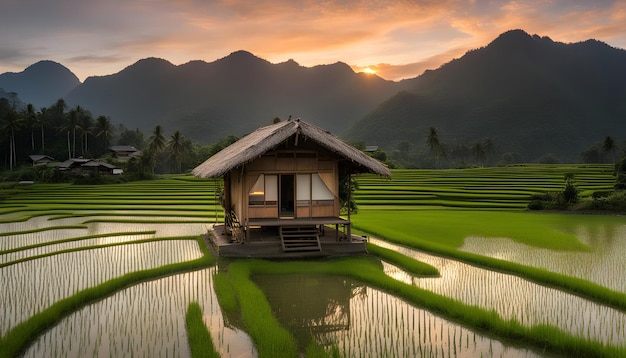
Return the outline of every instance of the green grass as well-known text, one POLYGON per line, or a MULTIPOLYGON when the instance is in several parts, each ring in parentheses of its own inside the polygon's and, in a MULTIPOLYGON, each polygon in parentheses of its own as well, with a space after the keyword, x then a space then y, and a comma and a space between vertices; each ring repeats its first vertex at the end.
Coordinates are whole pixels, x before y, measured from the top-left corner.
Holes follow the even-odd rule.
POLYGON ((213 288, 218 300, 221 309, 224 315, 228 317, 232 317, 240 313, 239 305, 237 301, 237 297, 228 277, 228 273, 224 272, 217 272, 213 277, 213 288))
POLYGON ((626 312, 626 294, 612 290, 589 281, 507 261, 497 259, 458 250, 465 236, 474 235, 490 237, 508 237, 522 243, 557 250, 589 250, 586 246, 579 242, 573 235, 556 229, 580 220, 579 215, 563 214, 540 214, 526 213, 437 210, 422 210, 418 211, 366 211, 352 217, 356 228, 388 241, 490 269, 516 275, 547 286, 556 287, 581 296, 592 301, 611 306, 626 312))
POLYGON ((524 244, 553 250, 576 251, 589 251, 588 247, 580 242, 575 235, 561 230, 561 225, 576 221, 577 217, 573 215, 560 215, 536 214, 521 212, 463 210, 422 210, 414 211, 400 210, 365 210, 351 217, 355 227, 364 231, 387 238, 391 239, 395 242, 411 245, 413 241, 422 241, 452 248, 457 248, 463 245, 466 236, 497 237, 507 237, 524 244))
MULTIPOLYGON (((486 238, 507 237, 523 244, 558 251, 588 251, 588 247, 579 242, 568 227, 581 217, 577 215, 533 214, 524 211, 532 194, 563 189, 563 175, 571 171, 584 199, 597 190, 610 190, 613 184, 612 167, 607 165, 529 165, 512 167, 451 170, 393 170, 391 180, 368 175, 358 177, 359 187, 355 194, 360 212, 352 217, 357 228, 393 242, 484 267, 521 276, 542 284, 558 287, 591 300, 626 310, 626 295, 583 280, 505 261, 459 251, 465 237, 472 235, 486 238)), ((514 321, 504 320, 493 312, 470 306, 394 280, 384 275, 379 261, 366 257, 323 262, 270 262, 255 260, 236 261, 228 266, 228 271, 214 275, 214 285, 219 303, 226 316, 236 317, 255 343, 260 356, 298 356, 295 338, 277 322, 262 291, 249 279, 252 274, 316 273, 351 277, 457 322, 489 335, 542 351, 569 356, 625 356, 624 348, 606 347, 601 344, 574 337, 551 326, 524 327, 514 321)), ((22 221, 38 216, 51 216, 56 219, 72 217, 107 216, 120 216, 115 222, 150 222, 145 219, 135 221, 131 216, 158 217, 173 216, 222 220, 223 215, 215 200, 214 190, 220 183, 186 176, 151 181, 103 185, 38 184, 14 187, 0 200, 0 214, 12 214, 0 219, 0 223, 22 221)), ((202 243, 203 259, 173 264, 154 269, 134 272, 85 290, 58 302, 11 329, 0 341, 0 357, 11 357, 21 352, 43 332, 76 310, 136 283, 215 264, 202 243)), ((437 275, 435 271, 403 255, 369 245, 368 250, 382 259, 416 275, 437 275)), ((307 347, 307 353, 316 356, 323 353, 317 345, 307 347)), ((337 355, 336 347, 330 354, 337 355)))
MULTIPOLYGON (((505 341, 509 341, 531 347, 538 351, 573 357, 617 357, 626 355, 626 347, 608 347, 599 342, 586 340, 561 331, 553 326, 543 325, 526 327, 514 320, 504 320, 494 312, 468 305, 392 279, 383 273, 380 262, 366 258, 348 258, 338 260, 319 262, 310 261, 274 262, 259 260, 242 260, 231 263, 228 268, 232 284, 242 306, 242 316, 254 341, 269 339, 275 334, 284 334, 281 327, 275 327, 275 319, 270 313, 269 304, 260 293, 249 277, 255 274, 290 274, 301 273, 334 275, 351 277, 363 282, 369 286, 383 290, 402 298, 415 305, 424 308, 452 321, 463 322, 463 325, 505 341), (262 330, 260 321, 266 319, 270 323, 262 330), (249 326, 253 321, 260 326, 253 328, 249 326), (244 309, 243 305, 249 305, 257 309, 244 309)), ((290 349, 287 354, 282 354, 275 346, 281 342, 291 347, 290 338, 282 337, 271 343, 263 341, 263 349, 259 344, 259 356, 295 356, 290 349)))
POLYGON ((237 261, 229 266, 229 276, 241 311, 241 315, 243 323, 247 332, 255 343, 259 357, 297 357, 297 346, 295 338, 283 327, 279 323, 274 315, 266 298, 262 291, 250 280, 251 268, 245 261, 237 261))
POLYGON ((186 315, 186 323, 188 339, 192 358, 219 358, 220 354, 215 349, 212 338, 203 320, 200 305, 196 302, 191 302, 188 307, 186 315))

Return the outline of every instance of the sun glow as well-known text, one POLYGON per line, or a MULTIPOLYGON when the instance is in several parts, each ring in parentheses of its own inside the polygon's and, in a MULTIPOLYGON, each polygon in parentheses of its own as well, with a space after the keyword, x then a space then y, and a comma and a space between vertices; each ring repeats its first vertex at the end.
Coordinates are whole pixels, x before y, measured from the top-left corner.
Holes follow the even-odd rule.
POLYGON ((376 72, 376 71, 369 67, 365 67, 367 68, 364 68, 362 72, 366 73, 367 74, 375 74, 376 72))

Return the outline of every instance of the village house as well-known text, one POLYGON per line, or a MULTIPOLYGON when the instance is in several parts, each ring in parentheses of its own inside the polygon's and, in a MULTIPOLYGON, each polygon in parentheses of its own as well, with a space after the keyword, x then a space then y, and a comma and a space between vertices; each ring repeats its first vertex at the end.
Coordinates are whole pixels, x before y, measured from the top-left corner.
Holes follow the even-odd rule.
POLYGON ((122 169, 108 163, 86 158, 71 158, 63 162, 59 163, 57 167, 59 171, 70 172, 78 174, 87 174, 91 173, 107 175, 114 175, 123 173, 122 169))
POLYGON ((120 161, 127 161, 135 157, 141 156, 142 152, 133 146, 127 145, 117 145, 109 147, 109 151, 111 151, 116 159, 120 161))
MULTIPOLYGON (((261 229, 256 232, 276 232, 282 251, 324 251, 323 244, 320 239, 327 231, 325 226, 336 227, 333 236, 335 242, 352 243, 350 211, 345 219, 340 216, 341 206, 339 192, 340 183, 359 173, 373 173, 390 177, 390 171, 386 166, 357 149, 345 143, 329 132, 299 119, 294 119, 273 124, 257 129, 208 159, 191 171, 196 176, 202 178, 223 178, 224 191, 221 202, 225 212, 225 232, 235 240, 245 244, 229 251, 232 255, 246 250, 242 247, 255 242, 253 229, 261 229), (339 226, 343 227, 343 232, 339 233, 339 226)), ((365 251, 365 244, 359 241, 357 250, 365 251)))
POLYGON ((43 155, 35 154, 29 156, 33 164, 33 166, 41 166, 50 164, 50 163, 54 162, 54 158, 47 155, 43 155))

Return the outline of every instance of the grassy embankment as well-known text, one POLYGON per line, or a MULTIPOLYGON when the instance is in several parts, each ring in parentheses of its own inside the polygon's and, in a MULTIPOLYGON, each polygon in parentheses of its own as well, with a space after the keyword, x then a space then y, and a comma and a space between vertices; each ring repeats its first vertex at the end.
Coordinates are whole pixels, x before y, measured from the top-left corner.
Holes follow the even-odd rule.
POLYGON ((577 214, 535 213, 524 210, 532 194, 549 191, 560 190, 564 184, 563 176, 567 173, 574 173, 583 200, 597 190, 609 190, 613 182, 612 169, 609 165, 587 166, 552 166, 536 165, 523 167, 485 168, 460 170, 414 171, 400 170, 394 171, 391 180, 368 176, 359 177, 359 189, 356 194, 359 205, 359 213, 351 218, 356 228, 370 234, 398 244, 457 259, 465 262, 527 278, 533 281, 565 290, 603 304, 626 311, 626 295, 585 280, 514 263, 465 252, 458 250, 467 236, 478 236, 488 238, 506 237, 523 244, 552 250, 569 251, 588 251, 588 247, 580 242, 575 236, 560 229, 569 226, 582 218, 577 214))
POLYGON ((528 346, 538 351, 573 357, 616 357, 626 355, 626 349, 606 346, 601 343, 573 336, 551 326, 541 325, 530 327, 523 326, 515 320, 504 320, 494 312, 465 304, 392 279, 385 275, 379 262, 371 258, 347 258, 325 262, 272 262, 260 260, 241 260, 231 263, 228 268, 228 273, 221 273, 216 276, 215 288, 221 307, 229 307, 232 316, 239 314, 247 331, 256 343, 260 357, 282 356, 287 357, 296 356, 295 339, 282 327, 271 313, 271 308, 262 292, 251 280, 251 276, 257 274, 292 274, 299 273, 337 275, 354 278, 372 287, 383 290, 453 321, 463 322, 464 326, 522 346, 528 346))
POLYGON ((186 315, 186 324, 189 344, 192 358, 219 358, 220 354, 216 351, 212 341, 212 338, 202 318, 202 312, 198 302, 193 302, 189 304, 186 315))
MULTIPOLYGON (((290 271, 289 266, 294 265, 292 270, 306 272, 312 268, 305 265, 315 265, 320 266, 312 271, 329 274, 335 274, 354 277, 374 286, 394 293, 419 306, 429 307, 445 317, 462 321, 479 330, 489 332, 523 342, 535 347, 546 347, 544 343, 551 345, 550 351, 561 352, 569 352, 578 354, 591 353, 602 355, 611 355, 624 353, 613 348, 607 348, 597 343, 575 338, 552 328, 541 327, 529 328, 519 327, 514 322, 504 321, 492 312, 486 313, 482 310, 424 291, 397 282, 385 276, 378 266, 375 273, 364 266, 362 272, 355 272, 347 266, 352 266, 352 262, 342 261, 336 265, 309 263, 250 263, 253 267, 240 269, 239 280, 242 284, 232 285, 231 301, 240 294, 251 294, 259 299, 253 302, 262 307, 265 299, 262 293, 255 293, 255 285, 246 283, 250 273, 276 273, 290 271), (448 310, 455 304, 445 304, 438 308, 443 303, 452 303, 456 302, 457 309, 448 310), (424 298, 430 295, 432 302, 424 302, 424 298), (549 342, 545 343, 546 337, 551 337, 549 342), (326 271, 331 267, 335 272, 326 271)), ((49 190, 42 188, 40 193, 37 185, 30 187, 10 198, 11 203, 4 203, 0 208, 1 212, 22 214, 21 218, 43 215, 73 215, 77 209, 76 215, 84 215, 86 210, 90 215, 103 215, 97 211, 102 211, 108 216, 107 210, 135 210, 138 216, 189 216, 213 218, 215 213, 207 209, 213 202, 212 192, 207 193, 203 188, 198 190, 201 194, 195 204, 178 205, 176 190, 171 187, 186 181, 171 181, 167 182, 148 182, 147 186, 154 190, 152 193, 145 192, 125 202, 122 195, 110 201, 105 200, 120 194, 120 185, 87 188, 61 186, 54 189, 68 190, 65 195, 61 194, 54 200, 45 202, 51 198, 45 193, 49 190), (93 192, 97 193, 103 188, 104 201, 93 198, 93 192), (77 194, 79 199, 64 201, 68 194, 77 194), (36 200, 28 200, 28 193, 41 196, 36 200), (164 192, 172 195, 165 201, 160 197, 164 192), (86 190, 81 195, 77 192, 81 190, 86 190)), ((360 219, 366 222, 368 213, 375 217, 381 212, 411 211, 420 210, 425 208, 432 209, 432 205, 449 208, 457 208, 522 209, 524 198, 535 192, 543 190, 554 190, 560 187, 562 179, 557 180, 558 172, 570 169, 555 169, 556 174, 552 184, 529 185, 524 189, 518 184, 514 190, 501 188, 493 192, 484 187, 486 182, 479 182, 469 186, 463 184, 467 178, 453 176, 447 183, 422 183, 431 192, 423 195, 423 190, 410 183, 416 179, 410 177, 417 176, 430 181, 441 179, 442 172, 423 173, 419 171, 394 171, 394 181, 382 181, 383 189, 368 189, 371 190, 382 190, 387 193, 369 196, 365 199, 358 199, 362 212, 354 217, 358 225, 360 219), (464 194, 462 190, 469 190, 473 192, 464 194), (393 188, 390 183, 401 185, 393 188), (385 197, 391 192, 392 198, 385 197), (481 194, 475 190, 485 190, 481 194)), ((16 328, 9 333, 15 337, 22 336, 22 348, 37 335, 43 321, 53 325, 55 320, 41 316, 45 311, 49 315, 55 315, 58 322, 58 312, 69 312, 94 297, 87 293, 95 290, 106 295, 107 290, 114 292, 124 286, 114 286, 114 281, 127 279, 128 274, 122 278, 106 282, 104 288, 97 289, 102 285, 82 291, 77 295, 58 302, 52 307, 23 323, 19 327, 28 326, 32 328, 16 328), (74 307, 68 311, 66 307, 74 307)), ((263 331, 278 332, 285 331, 280 325, 272 324, 275 318, 255 309, 240 307, 243 319, 247 321, 246 326, 257 343, 263 339, 263 331)), ((442 232, 444 243, 434 243, 427 237, 426 242, 444 249, 444 254, 454 256, 457 252, 459 238, 442 232)), ((580 185, 589 192, 606 187, 608 182, 595 168, 590 175, 588 186, 580 185)), ((383 237, 391 240, 402 236, 402 224, 388 221, 379 223, 380 228, 392 223, 390 231, 385 231, 383 237)), ((557 240, 559 249, 586 249, 572 240, 564 240, 565 244, 557 240)), ((361 187, 356 196, 368 190, 367 180, 379 181, 379 178, 360 178, 361 187)), ((278 347, 294 339, 284 332, 278 335, 278 347)), ((263 346, 259 346, 259 352, 273 352, 277 342, 270 342, 263 346)), ((150 275, 143 271, 129 275, 138 275, 135 279, 144 280, 150 279, 150 275)), ((502 175, 486 175, 500 178, 498 182, 501 187, 509 187, 502 175)), ((393 255, 379 251, 378 255, 393 263, 393 255)), ((143 190, 145 183, 127 189, 127 193, 136 190, 143 190)), ((411 233, 416 230, 407 228, 407 242, 413 242, 411 233)), ((438 222, 442 226, 451 226, 449 220, 443 218, 438 222)), ((407 224, 413 222, 415 216, 405 216, 407 224)), ((399 261, 395 265, 408 267, 410 263, 399 261)), ((223 310, 228 310, 228 304, 220 301, 223 310)), ((220 292, 218 276, 215 281, 216 290, 220 292)), ((456 211, 444 210, 441 215, 446 215, 456 211)), ((0 344, 5 345, 8 340, 5 336, 0 344)), ((510 177, 518 179, 517 175, 503 175, 510 177)), ((468 221, 477 221, 475 216, 468 221)), ((488 169, 482 173, 491 173, 488 169)), ((547 234, 547 241, 552 237, 547 234)), ((540 245, 547 245, 542 240, 540 245)), ((404 217, 398 216, 401 221, 404 217)), ((545 169, 541 168, 540 173, 545 169)))

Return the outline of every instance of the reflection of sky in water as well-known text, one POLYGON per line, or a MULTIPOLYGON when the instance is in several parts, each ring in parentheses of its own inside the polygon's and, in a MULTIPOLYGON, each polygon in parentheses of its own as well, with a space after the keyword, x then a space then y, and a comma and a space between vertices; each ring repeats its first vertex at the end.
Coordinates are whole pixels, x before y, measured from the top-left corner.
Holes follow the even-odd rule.
POLYGON ((249 337, 243 332, 224 326, 224 320, 216 297, 212 288, 212 276, 216 268, 211 268, 192 272, 170 276, 160 279, 142 283, 123 290, 103 300, 90 305, 71 315, 43 335, 27 351, 24 357, 49 357, 66 356, 70 357, 103 356, 121 357, 126 356, 155 357, 189 357, 190 354, 186 335, 185 316, 188 304, 193 301, 198 301, 202 310, 204 320, 222 357, 246 357, 257 356, 249 337))
POLYGON ((493 238, 467 237, 464 244, 460 249, 465 251, 531 266, 542 268, 555 272, 588 280, 611 289, 626 293, 626 225, 612 225, 608 224, 604 226, 592 226, 580 225, 571 232, 581 241, 592 248, 593 252, 567 252, 550 250, 524 245, 505 238, 493 238))
POLYGON ((494 310, 505 319, 515 318, 524 325, 549 324, 587 339, 592 339, 615 345, 626 345, 626 314, 618 310, 594 303, 577 296, 555 289, 542 286, 518 277, 476 267, 453 260, 431 255, 376 239, 369 239, 374 244, 397 251, 415 259, 437 267, 441 273, 441 278, 415 278, 404 274, 391 265, 386 265, 387 273, 393 277, 430 291, 458 300, 470 305, 475 305, 490 310, 494 310))
POLYGON ((0 280, 3 284, 3 289, 0 293, 0 301, 3 307, 3 313, 0 317, 0 332, 5 332, 10 328, 61 299, 68 297, 78 291, 104 282, 131 272, 153 268, 169 264, 196 259, 202 256, 196 240, 167 240, 161 241, 108 247, 53 255, 4 267, 0 271, 0 280))
POLYGON ((422 356, 435 357, 534 357, 538 355, 530 351, 502 345, 499 341, 487 338, 468 329, 439 317, 425 310, 416 308, 402 300, 384 292, 368 288, 366 294, 353 297, 350 301, 350 330, 331 333, 332 338, 346 355, 352 357, 418 357, 422 356))

